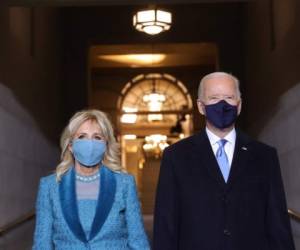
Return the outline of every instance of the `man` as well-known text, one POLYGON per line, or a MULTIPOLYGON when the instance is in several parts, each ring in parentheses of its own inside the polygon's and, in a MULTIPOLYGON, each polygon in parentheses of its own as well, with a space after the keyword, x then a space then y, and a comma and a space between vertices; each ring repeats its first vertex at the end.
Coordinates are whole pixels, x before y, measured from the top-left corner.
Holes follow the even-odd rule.
POLYGON ((206 119, 206 129, 200 133, 178 142, 165 149, 162 161, 156 199, 154 227, 154 250, 295 250, 292 237, 277 154, 275 149, 252 139, 235 129, 234 123, 241 110, 241 100, 238 80, 232 75, 222 72, 215 72, 204 77, 200 82, 197 103, 199 111, 206 119))

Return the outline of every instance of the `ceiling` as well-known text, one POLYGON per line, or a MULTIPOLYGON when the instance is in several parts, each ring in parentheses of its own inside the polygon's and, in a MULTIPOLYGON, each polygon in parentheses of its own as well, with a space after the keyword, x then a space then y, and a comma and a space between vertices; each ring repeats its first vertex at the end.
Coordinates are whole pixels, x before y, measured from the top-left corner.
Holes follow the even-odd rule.
POLYGON ((213 43, 166 43, 162 44, 147 44, 125 45, 98 45, 90 47, 90 64, 91 68, 123 68, 129 67, 133 68, 144 67, 170 67, 204 65, 215 65, 217 61, 218 55, 217 46, 213 43), (151 59, 151 55, 158 56, 151 59))
POLYGON ((6 3, 10 5, 28 5, 33 6, 31 5, 64 6, 73 6, 77 5, 84 6, 92 5, 103 6, 126 5, 133 5, 166 4, 170 5, 177 4, 189 4, 212 3, 229 3, 244 2, 248 2, 252 0, 151 0, 153 1, 145 0, 2 0, 1 3, 6 3))

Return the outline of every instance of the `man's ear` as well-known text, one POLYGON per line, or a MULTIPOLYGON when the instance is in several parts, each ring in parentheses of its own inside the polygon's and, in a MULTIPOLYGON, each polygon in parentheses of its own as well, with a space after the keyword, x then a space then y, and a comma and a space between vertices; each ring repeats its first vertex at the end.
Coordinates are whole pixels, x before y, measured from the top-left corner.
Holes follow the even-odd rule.
POLYGON ((242 99, 240 99, 238 105, 238 116, 240 114, 242 107, 242 99))
POLYGON ((199 100, 197 100, 197 106, 200 113, 200 114, 205 115, 205 105, 199 100))

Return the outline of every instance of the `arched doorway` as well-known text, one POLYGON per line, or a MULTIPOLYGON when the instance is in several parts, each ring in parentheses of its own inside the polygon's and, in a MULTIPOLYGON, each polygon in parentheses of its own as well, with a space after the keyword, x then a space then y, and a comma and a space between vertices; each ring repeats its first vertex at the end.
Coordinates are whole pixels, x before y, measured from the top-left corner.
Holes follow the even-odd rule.
POLYGON ((121 139, 122 163, 130 173, 136 177, 142 203, 143 212, 150 215, 153 211, 154 199, 156 184, 159 172, 160 159, 164 148, 169 145, 187 136, 189 136, 192 130, 192 100, 184 84, 174 77, 168 74, 152 73, 138 75, 125 85, 118 101, 119 117, 118 130, 120 131, 121 139))

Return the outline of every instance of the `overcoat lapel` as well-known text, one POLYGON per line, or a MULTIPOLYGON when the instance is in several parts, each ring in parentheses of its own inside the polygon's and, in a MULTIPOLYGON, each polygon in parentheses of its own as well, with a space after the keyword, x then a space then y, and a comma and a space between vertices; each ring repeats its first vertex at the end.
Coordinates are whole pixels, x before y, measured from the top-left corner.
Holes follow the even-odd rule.
POLYGON ((63 215, 69 227, 75 236, 80 240, 87 243, 87 239, 84 231, 80 222, 78 211, 75 184, 75 171, 73 167, 65 174, 64 174, 59 185, 59 191, 61 208, 63 213, 63 215))
POLYGON ((216 180, 221 186, 225 186, 225 182, 224 180, 221 172, 216 159, 213 152, 212 148, 205 130, 201 132, 195 137, 195 142, 198 146, 194 148, 197 150, 198 159, 199 158, 201 162, 201 165, 204 165, 207 169, 208 172, 210 176, 216 180))
POLYGON ((96 211, 95 217, 92 226, 90 235, 89 240, 93 239, 99 232, 108 216, 113 204, 115 198, 116 186, 116 182, 115 177, 112 171, 107 168, 108 167, 103 166, 100 170, 100 189, 99 194, 96 211))
POLYGON ((246 168, 247 164, 250 162, 249 157, 251 157, 251 150, 248 146, 252 139, 238 130, 237 133, 236 141, 232 163, 228 181, 226 186, 226 184, 223 177, 214 154, 212 148, 205 130, 204 130, 197 135, 196 134, 194 142, 198 145, 196 146, 198 158, 201 162, 207 169, 211 177, 215 179, 222 187, 229 186, 233 183, 237 176, 241 174, 243 169, 246 168))
POLYGON ((250 157, 251 159, 251 148, 248 146, 251 141, 250 137, 249 137, 242 133, 238 131, 237 132, 236 142, 235 146, 233 158, 229 177, 228 182, 229 185, 233 183, 237 176, 239 176, 250 162, 251 162, 250 157))

